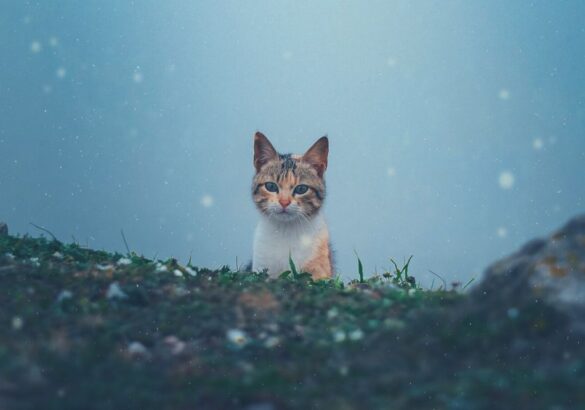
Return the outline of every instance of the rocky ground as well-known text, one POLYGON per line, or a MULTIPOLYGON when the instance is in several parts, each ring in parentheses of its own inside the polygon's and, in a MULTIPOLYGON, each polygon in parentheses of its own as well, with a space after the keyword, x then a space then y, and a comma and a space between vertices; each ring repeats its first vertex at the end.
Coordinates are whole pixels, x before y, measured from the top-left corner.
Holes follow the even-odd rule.
POLYGON ((357 409, 371 408, 414 409, 573 409, 585 407, 584 297, 585 293, 585 217, 580 217, 546 239, 532 242, 519 252, 489 268, 482 282, 466 293, 457 289, 428 291, 420 289, 404 269, 348 284, 336 280, 315 282, 292 268, 282 279, 268 281, 265 275, 181 266, 175 260, 153 261, 134 254, 122 255, 90 250, 51 239, 8 236, 7 228, 0 226, 0 409, 217 409, 240 408, 259 410, 298 408, 357 409))

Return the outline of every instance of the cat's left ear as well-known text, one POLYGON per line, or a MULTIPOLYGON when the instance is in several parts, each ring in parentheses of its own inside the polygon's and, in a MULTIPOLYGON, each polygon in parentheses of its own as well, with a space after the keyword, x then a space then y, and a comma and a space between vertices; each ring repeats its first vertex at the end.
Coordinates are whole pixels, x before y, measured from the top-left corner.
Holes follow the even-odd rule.
POLYGON ((316 170, 320 178, 322 178, 324 174, 327 167, 328 162, 329 144, 328 139, 325 135, 324 137, 322 137, 309 148, 309 150, 303 155, 302 160, 308 163, 313 166, 316 170))

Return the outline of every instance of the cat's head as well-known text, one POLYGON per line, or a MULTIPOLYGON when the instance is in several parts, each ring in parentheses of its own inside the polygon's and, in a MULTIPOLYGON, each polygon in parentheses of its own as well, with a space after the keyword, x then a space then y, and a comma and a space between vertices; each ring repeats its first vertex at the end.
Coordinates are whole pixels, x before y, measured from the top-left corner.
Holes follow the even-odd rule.
POLYGON ((279 154, 263 133, 257 132, 254 137, 254 166, 256 170, 252 188, 253 199, 260 212, 271 219, 282 222, 293 222, 310 219, 317 214, 322 205, 325 198, 325 186, 324 175, 327 165, 329 147, 327 137, 320 138, 304 155, 284 154, 279 154))

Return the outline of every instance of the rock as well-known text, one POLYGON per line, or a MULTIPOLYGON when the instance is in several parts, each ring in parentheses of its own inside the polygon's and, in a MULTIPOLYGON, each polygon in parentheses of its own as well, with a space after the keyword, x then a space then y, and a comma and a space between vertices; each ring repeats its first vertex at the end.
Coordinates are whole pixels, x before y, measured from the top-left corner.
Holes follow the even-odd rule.
POLYGON ((534 240, 528 243, 517 252, 506 258, 495 263, 488 268, 480 285, 473 292, 482 297, 497 298, 500 302, 511 306, 521 304, 523 300, 541 300, 568 316, 571 320, 572 328, 585 333, 585 214, 571 220, 562 228, 547 238, 534 240))
POLYGON ((8 227, 6 223, 2 222, 0 222, 0 236, 7 236, 8 234, 8 227))

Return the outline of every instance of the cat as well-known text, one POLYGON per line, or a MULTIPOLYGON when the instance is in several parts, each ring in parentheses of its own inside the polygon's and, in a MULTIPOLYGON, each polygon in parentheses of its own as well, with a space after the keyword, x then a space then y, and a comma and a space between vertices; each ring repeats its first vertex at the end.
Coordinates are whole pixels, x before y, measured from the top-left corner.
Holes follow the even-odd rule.
POLYGON ((328 164, 329 142, 327 137, 322 137, 303 155, 279 154, 265 135, 258 131, 254 136, 254 165, 256 172, 253 178, 252 195, 254 202, 261 215, 260 220, 255 231, 252 270, 258 272, 266 270, 270 277, 276 277, 283 272, 289 270, 289 254, 299 271, 310 273, 314 279, 327 279, 333 276, 332 252, 330 247, 328 227, 320 211, 326 194, 324 175, 328 164))

